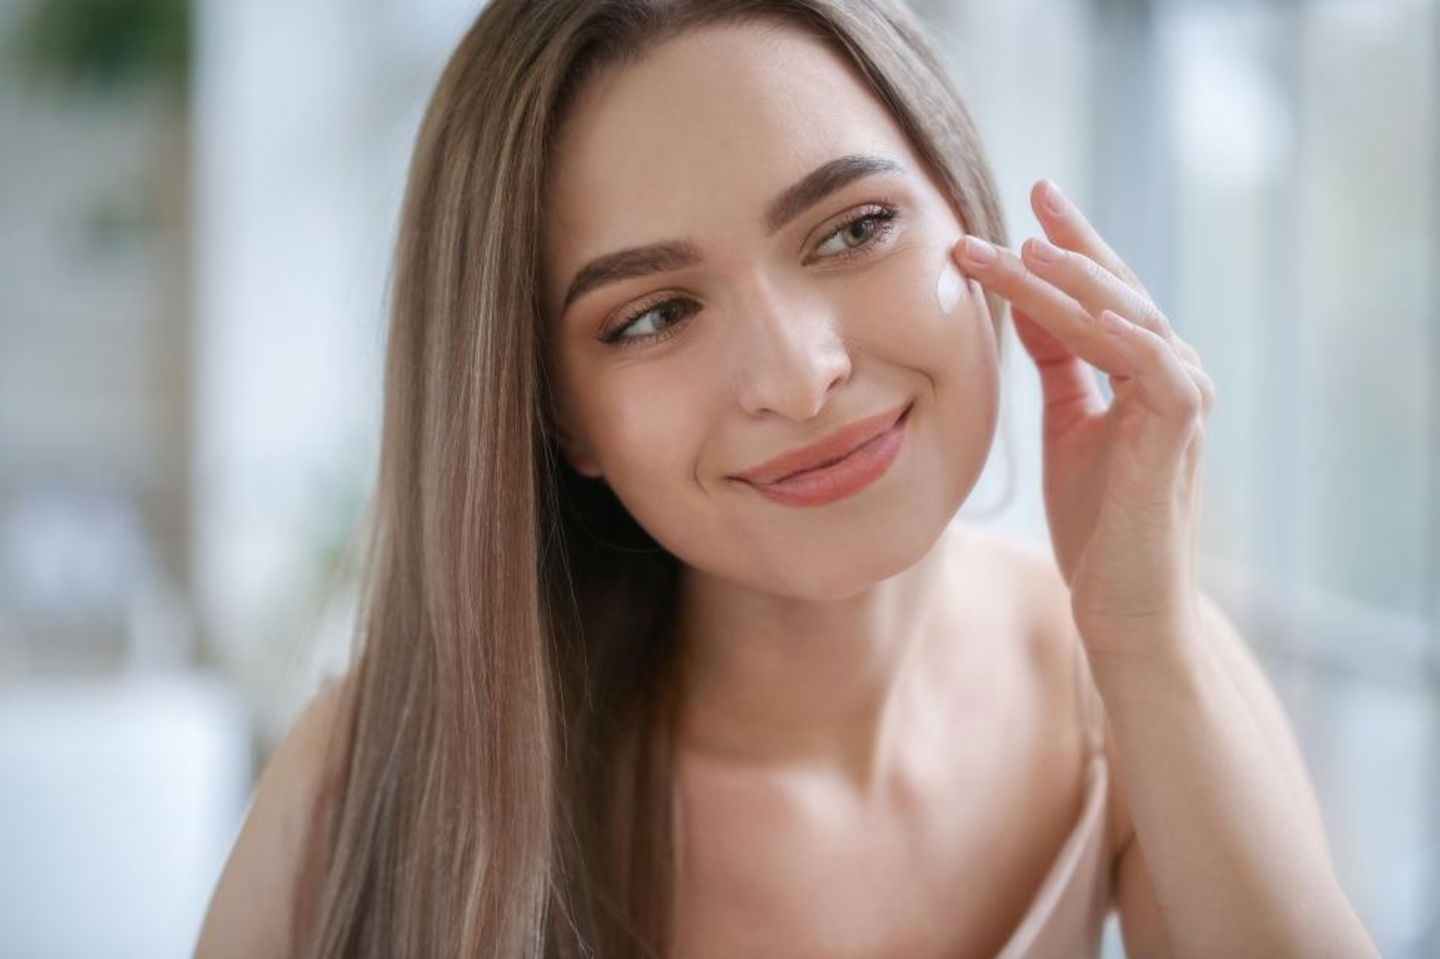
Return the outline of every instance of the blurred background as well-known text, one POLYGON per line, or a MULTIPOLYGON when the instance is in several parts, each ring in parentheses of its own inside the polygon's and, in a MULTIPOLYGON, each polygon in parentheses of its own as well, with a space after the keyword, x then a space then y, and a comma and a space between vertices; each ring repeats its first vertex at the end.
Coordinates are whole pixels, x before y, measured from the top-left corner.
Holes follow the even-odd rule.
MULTIPOLYGON (((259 769, 320 678, 345 668, 356 583, 343 555, 374 480, 386 286, 406 164, 427 95, 479 4, 457 0, 0 0, 0 956, 188 956, 259 769)), ((1201 580, 1247 635, 1281 697, 1307 756, 1345 888, 1386 957, 1440 957, 1440 205, 1440 0, 1006 0, 910 0, 940 42, 992 155, 1015 245, 1039 231, 1025 199, 1033 181, 1050 176, 1081 204, 1205 360, 1220 395, 1207 432, 1201 580)), ((1014 442, 998 449, 966 511, 1043 543, 1037 379, 1011 332, 1003 412, 1014 442), (984 514, 1012 478, 1019 490, 1003 512, 984 514)), ((1113 918, 1106 934, 1106 959, 1123 955, 1113 918)))

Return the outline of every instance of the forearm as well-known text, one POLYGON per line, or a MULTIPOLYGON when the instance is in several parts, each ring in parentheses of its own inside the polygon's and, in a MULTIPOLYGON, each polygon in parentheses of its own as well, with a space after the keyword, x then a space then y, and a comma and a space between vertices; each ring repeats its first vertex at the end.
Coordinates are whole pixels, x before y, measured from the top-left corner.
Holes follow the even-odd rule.
POLYGON ((1113 728, 1118 763, 1133 822, 1166 923, 1182 956, 1378 956, 1337 881, 1325 850, 1308 826, 1285 770, 1254 728, 1245 702, 1197 626, 1182 637, 1152 637, 1153 655, 1108 661, 1091 656, 1091 666, 1113 728))

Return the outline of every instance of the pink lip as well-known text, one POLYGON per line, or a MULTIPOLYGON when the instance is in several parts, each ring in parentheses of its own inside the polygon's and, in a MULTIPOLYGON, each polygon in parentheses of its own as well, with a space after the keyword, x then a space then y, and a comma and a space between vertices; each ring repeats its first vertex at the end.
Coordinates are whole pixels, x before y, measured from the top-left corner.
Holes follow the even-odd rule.
POLYGON ((909 404, 905 404, 890 411, 862 419, 839 429, 821 440, 778 456, 733 477, 757 485, 772 484, 804 470, 810 470, 839 460, 892 427, 909 408, 909 404))
POLYGON ((823 441, 770 461, 755 470, 737 477, 751 484, 761 495, 786 505, 818 506, 852 495, 877 480, 886 472, 898 453, 911 406, 907 404, 897 410, 852 424, 823 441), (755 474, 774 476, 777 472, 781 476, 767 481, 750 478, 755 474), (792 465, 797 462, 809 462, 815 465, 797 470, 792 465), (834 451, 849 446, 836 460, 834 451))

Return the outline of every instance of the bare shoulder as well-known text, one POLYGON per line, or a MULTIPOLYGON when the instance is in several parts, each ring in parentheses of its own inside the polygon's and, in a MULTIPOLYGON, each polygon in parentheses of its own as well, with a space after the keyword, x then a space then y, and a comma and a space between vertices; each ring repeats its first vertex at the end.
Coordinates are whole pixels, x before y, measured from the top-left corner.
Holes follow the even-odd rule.
POLYGON ((288 955, 294 893, 314 805, 322 785, 325 752, 353 680, 348 676, 328 681, 301 712, 269 760, 256 786, 243 824, 213 894, 195 952, 197 959, 288 955))

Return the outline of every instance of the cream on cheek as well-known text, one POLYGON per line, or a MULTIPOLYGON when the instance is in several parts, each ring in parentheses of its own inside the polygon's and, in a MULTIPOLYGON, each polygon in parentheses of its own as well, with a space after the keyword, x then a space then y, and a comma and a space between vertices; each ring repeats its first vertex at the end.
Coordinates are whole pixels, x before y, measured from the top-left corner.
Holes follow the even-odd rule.
POLYGON ((937 279, 935 293, 941 312, 948 315, 954 310, 960 298, 963 285, 962 277, 947 254, 944 260, 937 279))

